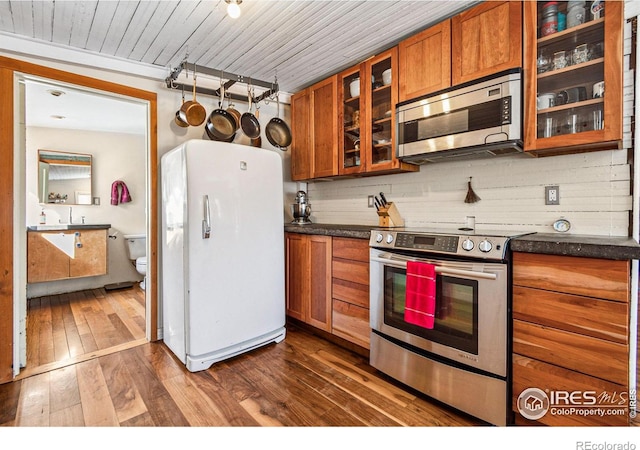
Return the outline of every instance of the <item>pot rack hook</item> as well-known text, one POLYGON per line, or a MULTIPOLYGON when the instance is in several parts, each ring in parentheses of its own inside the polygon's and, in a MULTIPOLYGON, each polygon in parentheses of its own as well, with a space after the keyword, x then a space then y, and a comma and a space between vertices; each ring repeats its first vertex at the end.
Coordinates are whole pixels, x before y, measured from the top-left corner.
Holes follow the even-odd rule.
POLYGON ((222 106, 224 102, 225 90, 223 81, 224 77, 224 71, 220 70, 220 77, 219 96, 219 108, 222 108, 222 106))

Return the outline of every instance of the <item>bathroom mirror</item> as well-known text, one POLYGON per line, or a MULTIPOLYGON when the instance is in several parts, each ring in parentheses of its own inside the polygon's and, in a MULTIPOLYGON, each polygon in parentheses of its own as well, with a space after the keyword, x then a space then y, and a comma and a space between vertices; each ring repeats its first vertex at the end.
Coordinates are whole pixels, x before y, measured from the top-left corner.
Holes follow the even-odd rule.
POLYGON ((92 155, 84 154, 46 150, 38 150, 38 189, 39 203, 44 204, 61 203, 73 205, 92 205, 91 179, 92 171, 92 155))

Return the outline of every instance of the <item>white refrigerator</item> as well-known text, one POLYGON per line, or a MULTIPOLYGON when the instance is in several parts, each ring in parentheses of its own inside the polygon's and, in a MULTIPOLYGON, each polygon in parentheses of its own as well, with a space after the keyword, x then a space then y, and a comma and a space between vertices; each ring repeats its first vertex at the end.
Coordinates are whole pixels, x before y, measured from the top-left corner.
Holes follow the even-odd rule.
POLYGON ((162 210, 162 243, 161 268, 163 341, 191 372, 207 369, 214 363, 273 342, 277 343, 285 339, 284 236, 283 184, 281 156, 275 151, 228 143, 202 140, 189 140, 161 157, 162 210))

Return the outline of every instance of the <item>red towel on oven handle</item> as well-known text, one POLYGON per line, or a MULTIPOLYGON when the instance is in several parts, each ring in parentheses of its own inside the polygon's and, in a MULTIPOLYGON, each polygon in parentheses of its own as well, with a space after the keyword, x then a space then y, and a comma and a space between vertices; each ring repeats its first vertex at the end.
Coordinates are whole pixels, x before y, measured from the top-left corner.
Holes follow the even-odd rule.
POLYGON ((434 325, 436 304, 436 276, 435 265, 427 263, 415 261, 409 261, 407 264, 406 274, 405 307, 404 318, 405 322, 423 327, 429 329, 433 329, 434 325))

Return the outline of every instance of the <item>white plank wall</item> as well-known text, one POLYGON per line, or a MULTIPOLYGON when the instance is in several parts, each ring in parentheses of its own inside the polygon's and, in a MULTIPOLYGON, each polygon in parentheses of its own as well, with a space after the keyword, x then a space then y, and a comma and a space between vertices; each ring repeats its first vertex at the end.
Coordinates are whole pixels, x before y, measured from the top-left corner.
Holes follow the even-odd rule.
POLYGON ((308 190, 313 213, 311 219, 319 223, 331 223, 376 225, 378 220, 375 208, 367 208, 367 196, 384 192, 388 200, 395 203, 407 226, 414 227, 463 226, 466 215, 476 216, 476 227, 483 228, 545 232, 553 232, 552 223, 562 216, 572 223, 571 233, 619 236, 628 236, 629 214, 632 205, 630 167, 626 162, 626 150, 618 150, 542 158, 520 157, 505 157, 462 162, 444 162, 432 165, 424 165, 418 173, 392 175, 326 182, 309 183, 308 190), (544 188, 548 185, 559 185, 560 205, 547 207, 544 203, 544 188), (468 178, 472 177, 472 187, 481 200, 472 204, 465 204, 468 178))
MULTIPOLYGON (((407 227, 441 227, 463 226, 466 216, 475 216, 477 228, 543 232, 553 232, 552 223, 563 216, 573 224, 569 233, 609 236, 629 236, 632 206, 632 180, 631 167, 627 162, 627 149, 632 146, 631 121, 634 105, 634 72, 629 66, 631 47, 631 27, 628 23, 625 27, 624 125, 623 150, 606 151, 540 158, 512 156, 478 160, 446 162, 422 166, 419 173, 392 175, 308 183, 307 189, 312 207, 312 222, 323 223, 377 225, 378 219, 375 209, 367 207, 367 196, 384 192, 388 200, 395 203, 407 227), (548 185, 559 185, 560 205, 547 206, 544 201, 545 189, 548 185), (473 204, 464 204, 469 176, 474 190, 481 200, 473 204)), ((633 2, 626 1, 626 19, 630 19, 640 13, 633 2)))

